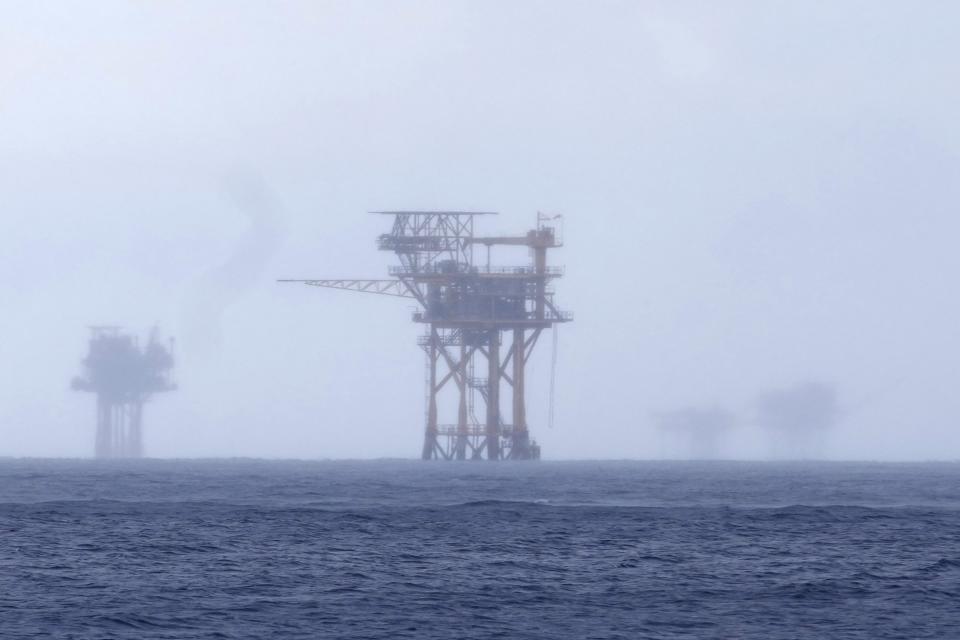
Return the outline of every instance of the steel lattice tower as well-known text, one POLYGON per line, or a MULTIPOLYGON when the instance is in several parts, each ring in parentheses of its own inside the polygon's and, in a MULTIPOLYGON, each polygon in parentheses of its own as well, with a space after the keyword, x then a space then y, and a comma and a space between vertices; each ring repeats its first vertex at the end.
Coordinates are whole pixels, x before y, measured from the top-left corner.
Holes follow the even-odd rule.
POLYGON ((94 455, 98 458, 138 458, 143 456, 143 435, 142 431, 143 405, 153 394, 176 389, 169 378, 173 366, 172 347, 160 344, 156 332, 152 333, 146 345, 141 348, 134 336, 122 333, 115 327, 93 327, 87 356, 83 361, 83 374, 73 379, 72 386, 74 390, 97 393, 97 424, 94 455))
POLYGON ((520 236, 475 236, 474 219, 490 213, 470 212, 387 211, 375 213, 394 216, 392 231, 379 237, 379 249, 396 253, 401 264, 390 268, 391 280, 283 280, 316 286, 411 298, 421 306, 412 319, 427 329, 419 341, 427 356, 427 391, 426 426, 421 458, 453 460, 476 459, 539 459, 540 447, 531 439, 526 417, 526 365, 541 333, 573 318, 555 306, 550 282, 562 275, 562 268, 547 266, 547 251, 562 245, 551 219, 538 214, 537 227, 520 236), (527 247, 531 253, 530 265, 493 268, 490 263, 492 248, 496 246, 527 247), (450 421, 441 420, 438 400, 446 393, 453 394, 457 411, 450 421), (512 406, 506 417, 501 410, 503 389, 511 389, 512 406), (476 247, 486 247, 485 265, 476 265, 474 257, 476 247), (481 419, 477 419, 475 397, 478 393, 485 411, 481 419), (473 375, 478 365, 486 370, 483 378, 473 375))

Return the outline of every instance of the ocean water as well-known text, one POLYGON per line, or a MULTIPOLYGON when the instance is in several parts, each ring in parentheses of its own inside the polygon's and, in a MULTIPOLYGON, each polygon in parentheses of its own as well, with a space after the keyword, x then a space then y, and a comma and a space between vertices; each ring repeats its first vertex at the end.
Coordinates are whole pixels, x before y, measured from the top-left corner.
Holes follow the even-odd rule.
POLYGON ((117 462, 0 460, 0 638, 554 638, 755 638, 759 639, 960 638, 960 464, 571 462, 442 464, 399 461, 355 462, 164 461, 117 462))

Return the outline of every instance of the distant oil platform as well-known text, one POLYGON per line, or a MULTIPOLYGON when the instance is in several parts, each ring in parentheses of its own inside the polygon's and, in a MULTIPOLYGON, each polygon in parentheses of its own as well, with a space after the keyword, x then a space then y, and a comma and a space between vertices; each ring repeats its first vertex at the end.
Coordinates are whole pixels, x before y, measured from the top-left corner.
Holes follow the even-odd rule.
POLYGON ((776 389, 763 391, 743 414, 739 415, 720 406, 690 406, 652 414, 653 423, 659 428, 664 444, 671 449, 668 455, 699 460, 716 459, 723 453, 722 441, 730 432, 742 427, 758 427, 768 433, 771 447, 769 455, 779 459, 814 459, 822 457, 827 437, 843 416, 838 390, 830 382, 811 380, 776 389))
POLYGON ((773 446, 773 456, 780 458, 813 458, 822 457, 828 435, 842 418, 843 412, 838 392, 832 384, 821 381, 807 381, 783 388, 767 390, 758 397, 756 404, 756 421, 769 432, 773 446))
POLYGON ((573 318, 556 306, 551 282, 563 275, 563 269, 547 265, 547 251, 563 245, 552 218, 538 213, 536 228, 518 236, 479 236, 474 233, 475 219, 491 213, 443 211, 385 211, 376 213, 393 216, 392 232, 379 236, 379 250, 395 252, 401 263, 389 269, 390 280, 284 280, 308 285, 407 298, 417 301, 421 307, 413 316, 413 321, 425 325, 425 333, 418 342, 427 354, 427 406, 422 458, 450 460, 527 460, 540 458, 540 447, 531 438, 526 416, 526 366, 541 333, 573 318), (491 250, 495 245, 528 248, 532 263, 519 266, 491 266, 491 250), (438 401, 445 390, 452 390, 456 412, 450 421, 442 421, 438 401), (501 390, 506 385, 512 390, 512 409, 506 421, 501 410, 501 390), (482 420, 476 417, 476 395, 480 396, 485 413, 482 420), (482 357, 486 375, 475 376, 475 365, 482 357), (486 248, 483 263, 476 262, 476 248, 486 248))
POLYGON ((701 407, 693 406, 654 414, 653 418, 661 433, 677 450, 669 452, 674 456, 678 451, 681 457, 688 456, 693 459, 704 460, 717 458, 721 450, 721 440, 736 424, 737 418, 733 413, 717 406, 709 406, 701 407))
POLYGON ((136 336, 124 333, 117 327, 100 326, 92 327, 88 354, 82 362, 83 372, 71 382, 74 390, 97 393, 97 420, 95 440, 95 457, 100 458, 138 458, 143 456, 143 405, 155 394, 176 389, 170 378, 174 364, 172 344, 165 345, 160 342, 157 332, 153 331, 145 345, 141 347, 136 336))

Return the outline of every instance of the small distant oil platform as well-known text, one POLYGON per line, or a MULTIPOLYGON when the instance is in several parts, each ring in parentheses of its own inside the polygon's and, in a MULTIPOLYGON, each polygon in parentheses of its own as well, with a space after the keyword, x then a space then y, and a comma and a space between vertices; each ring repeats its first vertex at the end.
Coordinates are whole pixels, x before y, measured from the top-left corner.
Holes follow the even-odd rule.
POLYGON ((97 393, 97 421, 95 441, 95 457, 100 458, 138 458, 143 456, 143 406, 154 394, 171 391, 177 387, 170 381, 174 363, 172 344, 161 344, 157 331, 152 331, 146 344, 141 346, 136 336, 124 333, 117 327, 100 326, 92 327, 88 354, 82 362, 83 373, 72 381, 73 390, 97 393))
POLYGON ((724 436, 736 427, 737 421, 735 414, 717 406, 708 406, 702 407, 692 406, 664 412, 654 413, 653 418, 668 444, 676 448, 668 454, 672 457, 677 455, 699 460, 716 459, 721 451, 721 442, 724 436))
POLYGON ((541 333, 573 318, 555 305, 552 282, 564 274, 561 267, 548 266, 547 251, 563 245, 553 221, 559 218, 538 214, 536 228, 517 236, 476 236, 475 219, 495 214, 485 212, 433 211, 385 211, 376 213, 394 217, 392 231, 379 237, 379 250, 395 252, 401 264, 389 268, 390 279, 284 280, 314 286, 408 298, 420 304, 412 319, 426 327, 419 343, 427 355, 427 406, 422 458, 450 460, 527 460, 540 458, 540 447, 531 438, 526 416, 526 366, 541 333), (491 249, 497 246, 528 248, 531 263, 518 266, 492 266, 491 249), (449 421, 441 421, 439 396, 450 389, 456 411, 449 421), (512 391, 512 408, 505 421, 501 408, 501 390, 507 385, 512 391), (476 395, 480 396, 484 413, 481 420, 476 415, 476 395), (479 360, 485 375, 474 375, 479 360), (475 260, 479 248, 483 262, 475 260))

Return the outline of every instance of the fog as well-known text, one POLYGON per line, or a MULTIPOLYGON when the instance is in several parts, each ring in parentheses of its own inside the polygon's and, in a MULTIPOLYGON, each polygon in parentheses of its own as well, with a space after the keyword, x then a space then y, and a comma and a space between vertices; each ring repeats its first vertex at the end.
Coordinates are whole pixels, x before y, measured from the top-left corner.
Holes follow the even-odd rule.
POLYGON ((120 324, 144 337, 153 325, 176 338, 178 391, 158 397, 145 408, 146 452, 157 457, 230 456, 333 458, 417 457, 423 431, 424 361, 407 300, 275 283, 276 278, 384 277, 395 256, 376 251, 375 239, 390 222, 366 211, 409 208, 498 210, 484 229, 517 233, 535 225, 537 210, 564 215, 565 246, 552 259, 567 266, 556 299, 576 320, 559 328, 554 426, 548 430, 550 340, 541 340, 528 373, 529 423, 546 459, 685 457, 698 449, 664 442, 661 416, 700 407, 729 416, 714 453, 726 458, 953 459, 960 457, 960 303, 956 294, 960 131, 957 119, 960 5, 950 2, 263 2, 102 2, 3 2, 0 23, 0 456, 90 456, 93 444, 94 398, 68 388, 86 349, 89 324, 120 324), (809 448, 784 447, 780 429, 761 424, 762 398, 807 384, 829 390, 837 405, 809 448))

